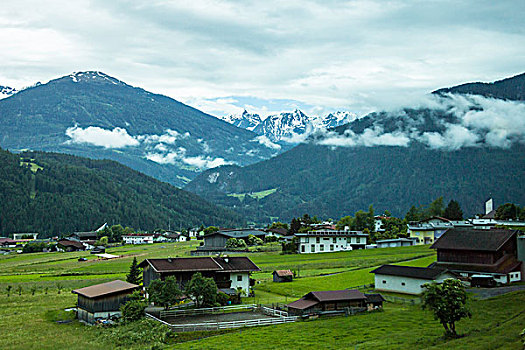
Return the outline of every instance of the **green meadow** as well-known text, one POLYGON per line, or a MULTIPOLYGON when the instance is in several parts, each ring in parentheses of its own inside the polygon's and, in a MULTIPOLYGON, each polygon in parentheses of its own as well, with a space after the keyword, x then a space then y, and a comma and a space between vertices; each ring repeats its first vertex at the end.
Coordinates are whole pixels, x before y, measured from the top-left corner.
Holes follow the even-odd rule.
MULTIPOLYGON (((127 327, 127 333, 120 334, 117 328, 108 329, 95 326, 86 326, 74 320, 72 314, 64 312, 66 308, 75 306, 76 297, 70 290, 115 279, 124 279, 133 258, 188 257, 198 242, 186 242, 109 248, 106 252, 122 256, 112 260, 101 260, 87 252, 14 254, 0 257, 0 328, 2 332, 0 339, 0 349, 114 349, 149 349, 153 347, 202 349, 239 349, 249 347, 255 349, 289 348, 294 349, 325 348, 330 349, 350 348, 355 349, 403 349, 411 347, 415 349, 521 349, 519 334, 525 326, 525 291, 482 301, 470 300, 474 318, 461 321, 457 327, 463 338, 451 340, 443 339, 441 326, 432 317, 430 313, 410 304, 385 303, 384 311, 350 317, 335 317, 275 326, 208 333, 204 332, 177 334, 164 343, 149 339, 141 333, 150 323, 127 327), (79 262, 78 257, 86 257, 89 261, 79 262), (7 286, 12 286, 8 297, 7 286)), ((373 275, 369 272, 377 266, 388 263, 418 266, 426 266, 435 261, 435 253, 426 246, 379 249, 305 255, 282 255, 277 252, 252 253, 248 255, 262 270, 252 275, 257 281, 254 298, 244 298, 246 303, 287 303, 313 290, 331 290, 357 287, 373 283, 373 275), (299 275, 292 283, 274 283, 271 279, 271 272, 276 269, 291 269, 299 275)))

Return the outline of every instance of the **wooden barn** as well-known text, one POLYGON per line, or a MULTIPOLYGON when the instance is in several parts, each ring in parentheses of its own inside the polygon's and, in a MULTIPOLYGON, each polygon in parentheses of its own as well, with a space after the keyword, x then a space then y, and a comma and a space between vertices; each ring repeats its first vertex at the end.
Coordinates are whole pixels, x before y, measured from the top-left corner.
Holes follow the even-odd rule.
POLYGON ((67 252, 76 251, 81 251, 85 250, 85 247, 83 243, 78 241, 70 240, 66 239, 62 239, 57 242, 57 247, 62 250, 67 252))
POLYGON ((361 292, 357 290, 338 290, 334 291, 323 291, 311 292, 307 294, 300 299, 293 302, 287 305, 288 313, 292 316, 298 316, 320 314, 332 311, 343 311, 347 308, 361 308, 365 309, 367 306, 367 297, 361 292))
POLYGON ((274 271, 273 272, 273 282, 292 282, 293 280, 293 274, 291 270, 276 270, 274 271))
POLYGON ((455 228, 447 230, 430 248, 437 249, 437 261, 434 266, 444 268, 460 274, 461 276, 470 278, 474 275, 483 275, 492 276, 496 282, 504 284, 521 280, 521 267, 522 263, 517 256, 517 241, 518 231, 505 229, 491 229, 485 230, 465 228, 455 228))
POLYGON ((71 292, 78 295, 77 308, 77 315, 78 319, 89 324, 94 324, 97 319, 102 318, 108 319, 116 316, 120 316, 120 306, 127 302, 131 293, 140 286, 119 280, 108 282, 74 290, 71 292))

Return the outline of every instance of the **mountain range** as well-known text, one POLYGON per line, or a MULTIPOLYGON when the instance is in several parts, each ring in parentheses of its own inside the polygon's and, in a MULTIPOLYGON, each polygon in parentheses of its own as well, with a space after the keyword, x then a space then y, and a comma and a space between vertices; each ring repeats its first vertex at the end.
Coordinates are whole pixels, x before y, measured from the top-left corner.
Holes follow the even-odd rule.
POLYGON ((337 112, 331 113, 323 117, 315 116, 308 116, 301 111, 297 109, 292 112, 283 112, 274 115, 270 115, 263 119, 257 114, 248 113, 245 109, 242 114, 224 116, 219 118, 235 126, 255 132, 259 135, 267 137, 270 141, 275 142, 285 141, 292 144, 297 143, 296 136, 302 135, 312 130, 319 129, 329 129, 351 122, 357 118, 356 113, 346 112, 337 112))
POLYGON ((0 100, 11 96, 12 95, 18 92, 15 88, 0 85, 0 100))
POLYGON ((179 189, 138 172, 116 162, 107 160, 95 160, 63 154, 38 152, 26 152, 15 154, 0 149, 0 233, 6 234, 14 232, 40 232, 40 238, 70 233, 76 231, 89 231, 105 223, 120 224, 138 229, 151 231, 158 228, 185 228, 202 225, 216 225, 231 226, 242 225, 243 221, 241 217, 229 210, 212 205, 196 195, 179 189))
POLYGON ((168 97, 152 93, 125 83, 101 72, 90 71, 76 73, 30 87, 0 100, 0 147, 14 151, 29 149, 72 154, 92 158, 115 160, 151 176, 178 186, 182 186, 204 169, 226 164, 247 165, 273 156, 280 150, 267 142, 251 131, 239 128, 168 97))
POLYGON ((523 101, 524 73, 515 77, 489 84, 477 83, 439 90, 428 96, 416 107, 408 107, 391 111, 375 112, 329 131, 319 131, 309 134, 307 142, 270 159, 244 167, 224 166, 205 171, 184 187, 216 203, 230 207, 253 221, 268 222, 277 218, 285 221, 305 213, 325 218, 339 218, 344 215, 350 215, 373 204, 378 212, 388 210, 398 216, 403 216, 412 205, 422 205, 442 196, 447 200, 454 199, 459 201, 466 215, 483 212, 482 204, 489 197, 493 197, 496 203, 510 202, 525 203, 525 108, 523 101))

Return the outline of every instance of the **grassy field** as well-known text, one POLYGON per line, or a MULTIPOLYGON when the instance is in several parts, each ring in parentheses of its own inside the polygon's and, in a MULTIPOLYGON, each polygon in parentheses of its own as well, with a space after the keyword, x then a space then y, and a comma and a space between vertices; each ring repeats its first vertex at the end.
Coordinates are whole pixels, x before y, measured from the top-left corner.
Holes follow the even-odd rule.
MULTIPOLYGON (((40 253, 0 256, 0 328, 2 332, 0 339, 0 349, 46 349, 123 348, 150 349, 153 342, 141 340, 140 332, 130 331, 126 342, 114 336, 115 330, 85 326, 73 320, 63 310, 76 304, 76 297, 70 290, 118 278, 124 279, 134 256, 140 261, 145 258, 186 256, 198 245, 194 242, 115 247, 108 249, 109 253, 123 256, 113 260, 100 260, 86 252, 58 253, 40 253), (79 256, 88 258, 87 262, 77 262, 79 256), (9 298, 6 290, 7 286, 12 286, 9 298), (19 286, 23 290, 19 296, 19 286), (69 323, 59 323, 60 319, 69 323)), ((459 324, 459 331, 468 335, 463 338, 444 342, 440 326, 428 313, 415 306, 387 303, 384 312, 345 318, 340 317, 253 329, 238 330, 183 344, 170 344, 168 348, 219 348, 240 349, 249 344, 253 348, 317 348, 322 344, 324 348, 393 349, 412 347, 416 349, 430 348, 443 349, 448 348, 519 349, 519 330, 525 326, 524 314, 525 292, 483 301, 471 301, 474 317, 459 324)), ((244 302, 275 303, 287 303, 311 291, 349 288, 374 282, 370 272, 376 266, 387 263, 393 263, 416 266, 426 266, 435 260, 435 254, 426 246, 413 247, 380 249, 305 255, 282 255, 275 252, 255 253, 248 255, 263 270, 253 275, 260 282, 255 289, 256 298, 246 298, 244 302), (290 283, 272 283, 271 275, 272 270, 289 268, 298 272, 300 277, 290 283)), ((174 342, 206 337, 206 333, 190 333, 175 337, 174 342)))

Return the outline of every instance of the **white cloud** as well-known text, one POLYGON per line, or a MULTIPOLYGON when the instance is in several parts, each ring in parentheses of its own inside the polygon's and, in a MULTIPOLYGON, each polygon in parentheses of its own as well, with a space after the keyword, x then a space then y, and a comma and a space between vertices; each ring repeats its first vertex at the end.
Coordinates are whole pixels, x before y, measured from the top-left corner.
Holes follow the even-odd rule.
POLYGON ((420 141, 435 149, 444 148, 452 150, 456 150, 465 147, 470 147, 477 146, 480 139, 480 137, 470 130, 461 125, 449 124, 445 132, 441 134, 434 132, 426 132, 421 135, 420 141))
POLYGON ((220 166, 224 165, 233 164, 233 162, 226 161, 225 159, 218 157, 218 158, 198 156, 193 157, 187 157, 182 159, 183 162, 189 165, 191 165, 203 170, 220 166))
POLYGON ((107 148, 123 148, 129 146, 136 146, 140 145, 138 140, 128 134, 126 129, 117 127, 112 130, 102 129, 104 128, 90 126, 84 129, 77 126, 66 129, 66 135, 72 139, 67 142, 75 143, 90 144, 95 146, 99 146, 107 148))
POLYGON ((255 137, 253 141, 257 142, 262 145, 271 149, 278 150, 282 149, 280 148, 282 147, 278 144, 272 142, 269 138, 264 135, 259 135, 261 136, 255 137))

